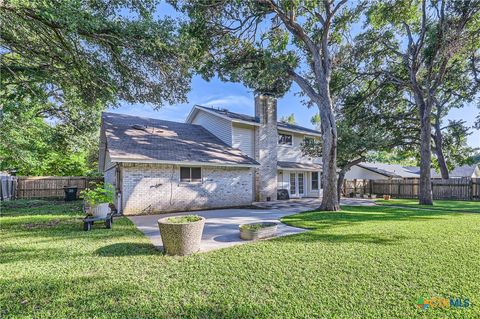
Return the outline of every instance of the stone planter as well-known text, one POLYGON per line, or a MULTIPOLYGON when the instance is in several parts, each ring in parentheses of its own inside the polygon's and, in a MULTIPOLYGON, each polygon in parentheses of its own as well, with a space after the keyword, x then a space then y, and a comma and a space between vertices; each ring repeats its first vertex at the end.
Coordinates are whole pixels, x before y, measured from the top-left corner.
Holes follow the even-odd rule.
POLYGON ((181 223, 174 223, 168 220, 172 217, 162 218, 158 220, 158 224, 162 240, 165 253, 169 255, 178 255, 182 256, 191 254, 199 251, 204 226, 205 222, 205 218, 199 216, 201 219, 197 221, 181 223))
POLYGON ((271 222, 263 222, 259 223, 245 224, 239 226, 240 232, 240 238, 244 240, 253 240, 266 238, 275 236, 277 229, 277 223, 271 222), (254 227, 257 226, 259 227, 254 227))
POLYGON ((372 199, 376 199, 377 195, 375 194, 371 194, 370 197, 372 199))
POLYGON ((363 195, 361 194, 355 194, 355 197, 358 198, 363 198, 363 195))
POLYGON ((111 211, 110 204, 108 203, 102 203, 93 206, 88 209, 89 213, 95 218, 106 218, 107 216, 111 211))
POLYGON ((383 199, 386 200, 390 200, 391 199, 391 195, 383 195, 383 199))

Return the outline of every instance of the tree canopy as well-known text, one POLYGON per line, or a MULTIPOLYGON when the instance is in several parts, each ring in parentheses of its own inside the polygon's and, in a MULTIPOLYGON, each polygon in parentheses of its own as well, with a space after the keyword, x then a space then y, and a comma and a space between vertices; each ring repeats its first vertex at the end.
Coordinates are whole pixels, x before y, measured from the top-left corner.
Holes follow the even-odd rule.
MULTIPOLYGON (((100 112, 109 106, 114 108, 120 100, 132 103, 150 103, 155 107, 160 107, 165 103, 186 102, 186 94, 190 87, 190 61, 196 52, 193 46, 184 47, 185 42, 180 39, 175 21, 169 18, 153 18, 157 3, 153 0, 106 0, 84 1, 76 0, 54 1, 7 0, 0 3, 0 20, 2 27, 0 47, 0 103, 3 107, 2 138, 5 142, 0 147, 1 169, 17 169, 23 174, 64 174, 61 169, 44 169, 47 153, 62 154, 74 162, 86 157, 95 149, 100 112)), ((82 160, 83 166, 88 164, 82 160)))

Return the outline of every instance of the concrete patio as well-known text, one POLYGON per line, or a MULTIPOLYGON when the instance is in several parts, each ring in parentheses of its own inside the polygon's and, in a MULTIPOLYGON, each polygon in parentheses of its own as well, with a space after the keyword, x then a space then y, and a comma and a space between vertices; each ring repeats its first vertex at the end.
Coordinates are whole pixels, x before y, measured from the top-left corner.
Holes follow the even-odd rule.
MULTIPOLYGON (((261 203, 263 208, 219 209, 193 212, 194 213, 207 218, 202 238, 201 252, 209 251, 246 243, 251 241, 240 240, 238 226, 246 223, 263 222, 275 222, 279 223, 276 237, 281 236, 296 234, 306 231, 305 229, 297 228, 280 223, 280 218, 296 213, 313 209, 320 205, 320 199, 302 199, 277 202, 261 203)), ((157 220, 164 217, 192 214, 192 212, 180 212, 181 213, 136 216, 130 216, 129 218, 152 242, 157 248, 163 249, 161 238, 157 222, 157 220)), ((375 205, 373 201, 365 199, 342 199, 341 205, 375 205)))

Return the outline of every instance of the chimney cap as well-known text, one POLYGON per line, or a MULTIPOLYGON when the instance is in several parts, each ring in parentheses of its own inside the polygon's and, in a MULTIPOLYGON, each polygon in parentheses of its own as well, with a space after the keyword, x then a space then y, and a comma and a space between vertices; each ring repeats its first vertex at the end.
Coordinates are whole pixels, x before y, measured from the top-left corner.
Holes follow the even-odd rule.
POLYGON ((254 95, 257 96, 262 96, 260 95, 273 97, 276 95, 272 92, 260 91, 256 90, 255 92, 254 90, 254 95))

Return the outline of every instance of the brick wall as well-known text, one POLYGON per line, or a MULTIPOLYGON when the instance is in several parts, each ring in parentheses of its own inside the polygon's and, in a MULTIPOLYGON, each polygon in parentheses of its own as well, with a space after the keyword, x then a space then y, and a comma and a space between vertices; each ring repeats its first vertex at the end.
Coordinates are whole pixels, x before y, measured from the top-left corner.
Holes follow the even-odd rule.
POLYGON ((124 215, 163 213, 168 212, 193 210, 211 208, 251 205, 253 193, 253 169, 248 168, 202 167, 202 183, 180 183, 180 169, 178 165, 143 164, 123 164, 121 168, 122 176, 122 206, 124 215))

